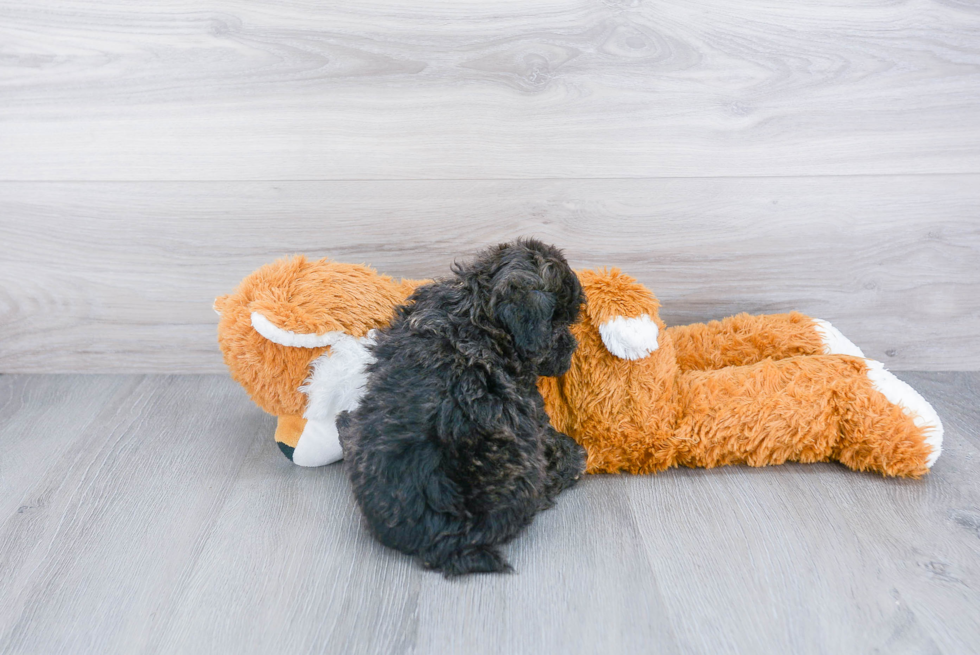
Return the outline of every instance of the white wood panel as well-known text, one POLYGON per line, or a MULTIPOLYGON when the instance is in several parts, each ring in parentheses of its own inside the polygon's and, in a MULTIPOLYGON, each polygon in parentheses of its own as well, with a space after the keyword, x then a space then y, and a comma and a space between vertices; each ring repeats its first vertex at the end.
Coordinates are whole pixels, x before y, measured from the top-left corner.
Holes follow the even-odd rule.
POLYGON ((185 0, 134 3, 117 0, 1 0, 0 13, 0 180, 155 180, 625 177, 980 172, 980 11, 970 2, 814 0, 791 3, 669 0, 655 2, 563 0, 364 2, 185 0))
POLYGON ((216 341, 212 298, 231 291, 242 277, 266 262, 295 252, 372 265, 395 276, 423 277, 446 274, 451 261, 487 244, 531 234, 564 247, 574 267, 619 266, 650 286, 662 299, 667 323, 686 323, 746 311, 755 313, 797 310, 830 320, 870 354, 897 369, 976 369, 980 363, 980 175, 891 177, 631 180, 151 183, 0 183, 0 372, 102 371, 222 372, 216 341))

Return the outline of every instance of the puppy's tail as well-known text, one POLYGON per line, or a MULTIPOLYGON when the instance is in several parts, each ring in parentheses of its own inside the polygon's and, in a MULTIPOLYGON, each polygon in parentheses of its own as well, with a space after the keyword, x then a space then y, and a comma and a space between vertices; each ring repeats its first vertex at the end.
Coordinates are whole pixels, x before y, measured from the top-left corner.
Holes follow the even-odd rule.
POLYGON ((428 561, 423 557, 426 566, 440 571, 448 578, 474 573, 508 573, 514 570, 495 547, 484 545, 478 546, 467 546, 452 552, 446 557, 437 562, 428 561))

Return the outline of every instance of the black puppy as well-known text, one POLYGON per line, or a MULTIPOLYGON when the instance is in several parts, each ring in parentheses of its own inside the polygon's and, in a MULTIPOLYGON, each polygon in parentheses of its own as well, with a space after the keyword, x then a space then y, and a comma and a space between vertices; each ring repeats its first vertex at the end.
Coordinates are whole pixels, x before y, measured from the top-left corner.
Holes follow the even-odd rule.
POLYGON ((585 450, 573 440, 552 428, 536 385, 538 376, 557 376, 567 371, 576 343, 569 330, 585 299, 579 281, 558 249, 529 238, 488 249, 470 264, 454 264, 453 277, 418 288, 388 328, 379 331, 364 395, 357 409, 337 418, 346 467, 357 500, 373 532, 383 544, 419 558, 424 565, 450 575, 511 570, 497 548, 527 526, 538 511, 551 506, 558 493, 573 484, 585 470, 585 450))

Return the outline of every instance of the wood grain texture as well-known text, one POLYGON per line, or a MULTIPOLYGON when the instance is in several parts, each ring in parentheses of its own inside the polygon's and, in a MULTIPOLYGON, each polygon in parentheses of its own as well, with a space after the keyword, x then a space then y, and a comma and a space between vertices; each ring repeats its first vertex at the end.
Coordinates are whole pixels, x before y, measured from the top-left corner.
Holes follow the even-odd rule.
POLYGON ((271 442, 272 423, 224 376, 0 376, 0 653, 338 652, 431 653, 704 653, 971 652, 980 639, 980 488, 975 472, 980 456, 980 373, 901 373, 937 408, 947 428, 943 456, 923 481, 892 480, 851 472, 838 465, 673 470, 650 477, 588 476, 505 550, 517 573, 449 581, 376 544, 365 531, 340 465, 308 471, 288 464, 271 442))
POLYGON ((245 402, 240 390, 216 378, 64 377, 20 379, 0 376, 0 432, 4 454, 4 501, 0 542, 3 565, 0 569, 0 650, 5 653, 145 652, 179 603, 188 565, 196 560, 248 452, 249 437, 269 431, 268 418, 245 402), (235 445, 209 435, 222 429, 235 445))
POLYGON ((948 173, 980 173, 980 12, 975 3, 951 1, 773 2, 593 0, 360 2, 180 0, 150 3, 97 0, 4 0, 0 5, 0 180, 198 180, 621 177, 948 173))
POLYGON ((870 355, 897 369, 974 369, 980 367, 980 232, 980 175, 943 176, 741 179, 215 183, 0 183, 0 332, 0 372, 223 372, 216 342, 213 297, 233 290, 241 278, 262 264, 295 252, 372 265, 395 276, 423 277, 447 274, 450 262, 486 244, 531 234, 563 246, 575 267, 619 266, 651 287, 665 304, 663 315, 670 325, 717 318, 743 311, 758 313, 799 310, 831 321, 870 355))

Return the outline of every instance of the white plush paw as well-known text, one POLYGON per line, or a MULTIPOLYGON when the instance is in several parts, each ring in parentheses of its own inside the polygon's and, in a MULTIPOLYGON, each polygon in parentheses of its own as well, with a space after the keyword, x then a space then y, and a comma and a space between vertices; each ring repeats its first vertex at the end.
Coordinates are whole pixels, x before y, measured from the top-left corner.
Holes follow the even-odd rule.
POLYGON ((853 343, 831 324, 827 321, 820 319, 813 319, 816 324, 816 329, 822 338, 824 346, 824 354, 840 354, 854 356, 864 358, 865 356, 861 349, 853 343))
POLYGON ((343 458, 342 450, 339 439, 339 435, 333 420, 308 420, 292 456, 293 463, 306 467, 317 467, 339 461, 343 458))
POLYGON ((616 317, 599 326, 599 330, 602 341, 609 352, 622 359, 633 360, 642 359, 658 349, 659 328, 649 315, 645 314, 635 318, 616 317))
POLYGON ((943 438, 943 427, 939 417, 932 406, 917 392, 910 386, 885 369, 883 363, 873 360, 865 360, 868 367, 868 376, 875 388, 884 395, 892 403, 900 406, 906 414, 910 416, 917 427, 924 429, 926 442, 932 450, 926 461, 927 468, 931 468, 941 454, 943 438))

